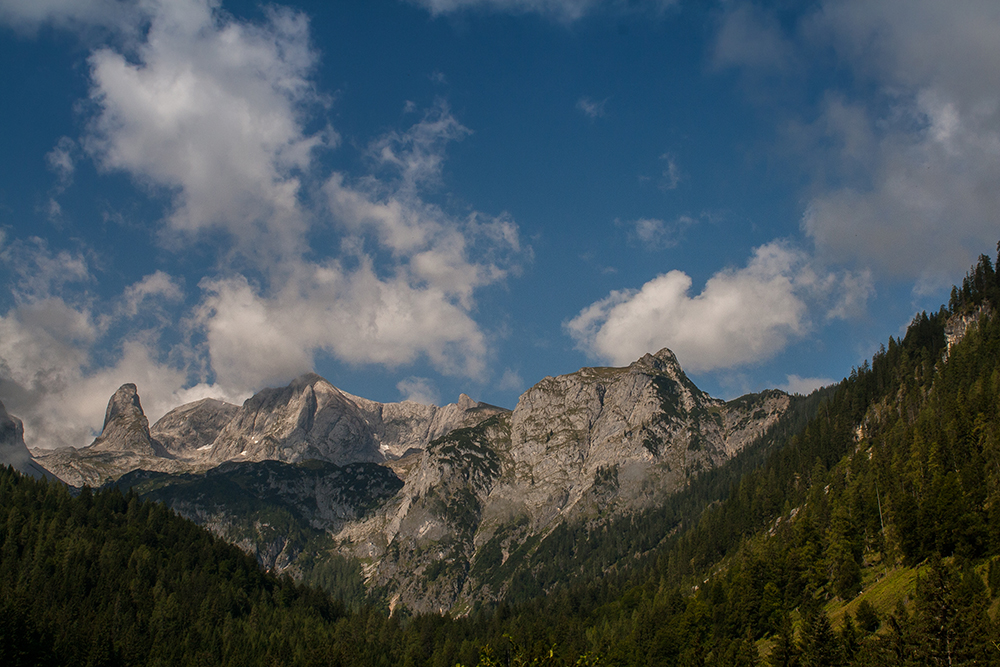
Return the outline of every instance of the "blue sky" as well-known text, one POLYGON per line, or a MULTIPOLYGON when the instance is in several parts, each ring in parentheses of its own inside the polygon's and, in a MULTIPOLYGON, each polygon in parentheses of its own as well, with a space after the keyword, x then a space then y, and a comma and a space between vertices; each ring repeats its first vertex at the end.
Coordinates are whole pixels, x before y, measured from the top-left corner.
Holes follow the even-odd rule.
POLYGON ((643 354, 669 346, 702 389, 725 398, 770 387, 803 392, 846 375, 922 309, 936 309, 980 253, 992 253, 1000 233, 1000 6, 992 2, 887 2, 847 0, 796 3, 588 0, 386 0, 265 4, 200 0, 0 0, 0 280, 0 400, 24 422, 29 446, 86 445, 100 427, 107 398, 123 382, 135 382, 151 419, 180 403, 212 395, 235 402, 313 369, 347 392, 382 401, 451 402, 461 392, 508 408, 537 380, 588 365, 626 365, 643 354))

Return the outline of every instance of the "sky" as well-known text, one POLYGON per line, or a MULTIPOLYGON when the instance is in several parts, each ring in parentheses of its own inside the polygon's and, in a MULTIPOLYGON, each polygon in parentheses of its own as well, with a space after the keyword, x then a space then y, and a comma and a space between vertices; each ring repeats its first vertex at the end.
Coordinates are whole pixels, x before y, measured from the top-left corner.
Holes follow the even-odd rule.
POLYGON ((403 0, 252 2, 220 0, 0 0, 0 282, 0 401, 25 423, 25 439, 31 447, 86 446, 99 433, 108 399, 121 383, 135 382, 151 422, 176 405, 210 396, 235 402, 312 370, 349 393, 380 401, 454 402, 460 393, 507 408, 540 379, 595 365, 621 366, 668 346, 698 386, 721 399, 774 387, 801 394, 847 376, 923 310, 937 310, 981 253, 994 253, 1000 232, 1000 2, 964 0, 763 2, 683 0, 403 0))

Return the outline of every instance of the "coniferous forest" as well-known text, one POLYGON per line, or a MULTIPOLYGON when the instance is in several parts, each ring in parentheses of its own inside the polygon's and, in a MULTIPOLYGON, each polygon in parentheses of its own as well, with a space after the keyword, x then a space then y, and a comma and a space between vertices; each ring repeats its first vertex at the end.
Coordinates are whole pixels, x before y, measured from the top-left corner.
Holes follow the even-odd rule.
POLYGON ((476 609, 468 617, 390 615, 378 606, 348 609, 325 592, 259 570, 256 560, 161 506, 113 488, 71 494, 67 487, 0 470, 0 665, 220 665, 613 665, 1000 665, 1000 634, 996 621, 1000 581, 1000 277, 995 263, 984 254, 938 312, 918 314, 901 340, 890 338, 878 353, 838 384, 803 399, 760 445, 719 469, 703 474, 662 507, 593 530, 565 527, 539 545, 537 577, 516 586, 500 606, 476 609), (577 570, 574 578, 558 577, 555 569, 577 570), (652 532, 668 538, 643 541, 652 532))

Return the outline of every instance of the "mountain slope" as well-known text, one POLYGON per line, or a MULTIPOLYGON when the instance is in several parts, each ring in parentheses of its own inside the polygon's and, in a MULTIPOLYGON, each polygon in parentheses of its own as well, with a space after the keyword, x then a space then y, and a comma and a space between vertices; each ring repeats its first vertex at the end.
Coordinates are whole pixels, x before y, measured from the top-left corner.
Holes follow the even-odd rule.
POLYGON ((812 420, 773 451, 763 466, 746 474, 725 500, 708 508, 696 525, 670 542, 653 561, 595 581, 561 589, 494 618, 488 633, 494 638, 509 632, 521 646, 546 647, 558 642, 557 659, 597 653, 606 664, 761 664, 885 665, 996 664, 1000 634, 993 615, 1000 586, 1000 317, 988 294, 1000 296, 1000 282, 989 258, 982 257, 949 309, 916 316, 902 341, 894 340, 837 386, 812 420))

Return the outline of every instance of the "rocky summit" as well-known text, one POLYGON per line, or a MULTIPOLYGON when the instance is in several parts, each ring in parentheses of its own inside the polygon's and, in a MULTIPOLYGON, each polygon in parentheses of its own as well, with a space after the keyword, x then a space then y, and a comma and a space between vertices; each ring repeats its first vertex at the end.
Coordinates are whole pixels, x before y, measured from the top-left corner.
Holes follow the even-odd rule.
POLYGON ((463 394, 456 403, 440 407, 408 401, 382 404, 345 393, 318 375, 309 372, 284 387, 263 389, 239 406, 214 399, 205 399, 174 408, 149 428, 135 384, 123 384, 109 400, 102 432, 87 448, 35 449, 34 455, 70 485, 101 485, 136 469, 163 472, 201 472, 228 461, 250 462, 272 460, 290 463, 315 459, 341 465, 360 462, 383 463, 423 450, 432 440, 460 427, 472 425, 506 410, 475 401, 463 394))

